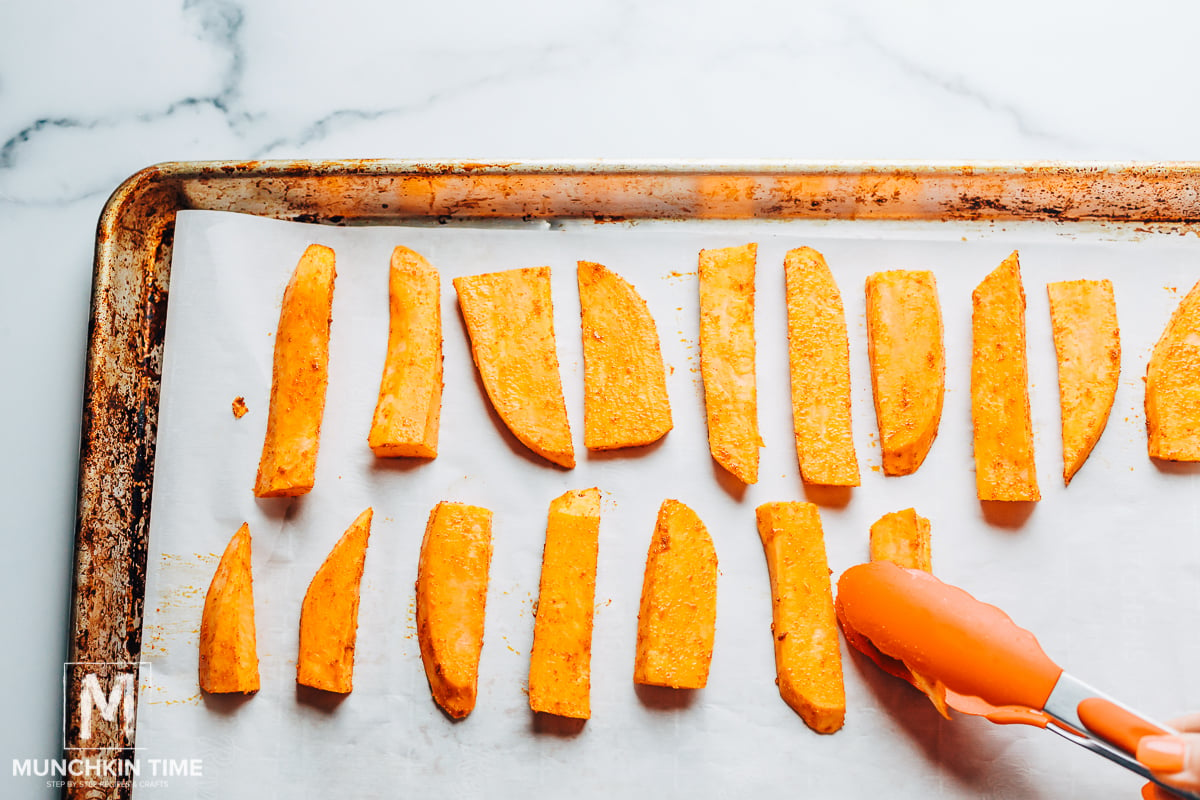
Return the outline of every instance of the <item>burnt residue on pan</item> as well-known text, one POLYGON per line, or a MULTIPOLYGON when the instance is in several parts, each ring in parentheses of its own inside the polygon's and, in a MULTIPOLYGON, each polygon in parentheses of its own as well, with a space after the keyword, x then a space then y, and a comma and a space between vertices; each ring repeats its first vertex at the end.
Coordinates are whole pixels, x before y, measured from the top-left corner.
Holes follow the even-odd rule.
MULTIPOLYGON (((107 206, 98 231, 82 423, 70 661, 120 665, 136 675, 140 658, 150 506, 162 347, 177 190, 155 168, 138 174, 119 189, 107 206)), ((103 726, 86 743, 79 740, 79 704, 71 702, 66 710, 66 745, 75 757, 132 753, 133 741, 117 726, 103 726)), ((102 776, 94 784, 67 790, 69 796, 104 790, 105 796, 128 796, 115 779, 102 776)), ((82 671, 68 668, 66 697, 78 697, 82 671)))

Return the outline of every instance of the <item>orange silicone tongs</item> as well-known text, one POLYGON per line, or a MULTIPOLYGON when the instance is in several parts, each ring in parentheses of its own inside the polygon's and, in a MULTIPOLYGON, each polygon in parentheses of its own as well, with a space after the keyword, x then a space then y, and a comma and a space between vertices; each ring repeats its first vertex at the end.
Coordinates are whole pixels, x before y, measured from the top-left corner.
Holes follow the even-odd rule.
POLYGON ((1153 721, 1067 673, 1046 655, 1032 633, 1018 626, 1003 611, 923 571, 903 568, 884 560, 850 567, 838 581, 837 614, 848 641, 892 674, 906 679, 927 693, 939 708, 946 706, 999 723, 1027 723, 1047 729, 1118 764, 1181 797, 1200 800, 1200 795, 1160 783, 1135 757, 1138 743, 1143 736, 1176 734, 1171 728, 1153 721))

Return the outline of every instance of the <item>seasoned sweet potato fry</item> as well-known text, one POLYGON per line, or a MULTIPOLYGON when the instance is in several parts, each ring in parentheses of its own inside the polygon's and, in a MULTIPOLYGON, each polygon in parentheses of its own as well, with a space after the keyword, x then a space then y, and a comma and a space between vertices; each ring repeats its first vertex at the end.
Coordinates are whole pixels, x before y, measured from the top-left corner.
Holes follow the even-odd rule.
POLYGON ((1178 306, 1153 350, 1147 367, 1145 404, 1150 458, 1174 461, 1200 461, 1200 336, 1200 282, 1198 282, 1178 306))
POLYGON ((476 700, 479 659, 483 640, 487 587, 492 550, 491 531, 492 512, 487 509, 457 503, 441 502, 431 513, 421 546, 416 587, 416 620, 422 660, 434 700, 452 718, 463 718, 473 710, 476 700))
POLYGON ((802 481, 810 484, 851 487, 860 485, 860 476, 852 435, 850 393, 849 346, 844 312, 840 293, 822 254, 812 248, 802 247, 787 252, 785 259, 786 296, 794 435, 802 481))
POLYGON ((590 719, 590 671, 600 508, 600 490, 592 488, 567 493, 550 502, 529 672, 529 703, 533 711, 580 719, 590 719))
POLYGON ((634 676, 635 683, 681 688, 703 688, 707 682, 715 634, 717 559, 709 533, 694 511, 680 502, 668 499, 662 503, 648 553, 639 611, 634 676))
POLYGON ((870 557, 872 561, 887 560, 904 567, 931 572, 931 553, 930 538, 931 528, 929 520, 917 514, 913 508, 886 514, 870 527, 870 557))
POLYGON ((439 273, 421 255, 405 247, 396 247, 392 253, 389 272, 389 331, 387 352, 378 399, 368 440, 375 456, 436 458, 437 452, 443 381, 442 330, 439 273))
POLYGON ((254 491, 257 497, 281 497, 305 494, 313 488, 328 377, 329 339, 333 293, 336 274, 334 250, 315 244, 308 247, 300 260, 284 293, 275 344, 267 428, 254 491))
POLYGON ((1047 284, 1054 341, 1057 355, 1064 457, 1063 484, 1068 484, 1087 458, 1106 427, 1118 384, 1120 365, 1120 340, 1111 281, 1074 280, 1047 284))
POLYGON ((604 450, 649 444, 661 438, 673 427, 660 344, 655 323, 644 300, 629 283, 602 265, 579 260, 577 274, 580 297, 584 364, 584 444, 590 450, 604 450))
POLYGON ((1036 476, 1028 384, 1025 324, 1025 298, 1019 270, 1018 255, 1015 251, 982 281, 973 292, 973 353, 971 375, 971 394, 977 493, 981 501, 1035 501, 1040 499, 1036 476))
POLYGON ((839 641, 822 527, 817 507, 811 503, 777 502, 760 505, 756 512, 758 528, 767 561, 772 598, 772 626, 779 692, 786 703, 797 712, 809 727, 820 733, 833 733, 843 726, 846 706, 839 641))
POLYGON ((896 270, 872 274, 866 280, 866 313, 868 348, 875 410, 879 429, 884 474, 897 476, 912 474, 922 464, 938 431, 942 411, 945 381, 945 357, 942 319, 933 272, 896 270))
POLYGON ((551 462, 569 468, 576 464, 561 383, 554 333, 549 267, 512 270, 457 278, 453 281, 470 338, 474 361, 494 408, 518 440, 551 462))
POLYGON ((756 243, 743 246, 701 251, 699 255, 700 331, 700 357, 710 449, 713 458, 724 468, 744 483, 753 484, 758 480, 759 448, 763 445, 758 428, 754 322, 756 243))
POLYGON ((234 535, 223 553, 207 593, 202 614, 199 645, 199 683, 202 690, 211 693, 254 693, 260 689, 252 584, 251 557, 251 540, 248 525, 244 523, 234 535))
POLYGON ((363 574, 373 511, 368 507, 354 521, 339 540, 313 578, 303 600, 300 620, 297 683, 318 689, 344 694, 352 691, 361 579, 363 574))

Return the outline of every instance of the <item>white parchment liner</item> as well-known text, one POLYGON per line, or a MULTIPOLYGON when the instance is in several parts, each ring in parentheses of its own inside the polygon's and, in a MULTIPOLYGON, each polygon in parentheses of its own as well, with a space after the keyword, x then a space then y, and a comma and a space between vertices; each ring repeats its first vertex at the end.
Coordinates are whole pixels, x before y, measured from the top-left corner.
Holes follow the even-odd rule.
POLYGON ((1200 240, 1152 234, 1116 242, 1103 229, 985 228, 946 224, 784 223, 331 228, 214 212, 186 211, 179 214, 174 251, 154 489, 143 657, 153 665, 140 704, 137 741, 145 758, 201 758, 204 774, 137 790, 138 797, 743 797, 771 792, 800 797, 1133 797, 1138 779, 1044 732, 963 717, 945 723, 923 697, 843 647, 848 712, 844 730, 830 737, 813 734, 779 698, 774 680, 767 573, 754 519, 754 506, 770 500, 819 500, 833 575, 866 558, 868 525, 887 512, 911 506, 932 520, 934 572, 1010 612, 1069 671, 1156 717, 1200 707, 1200 549, 1197 468, 1154 464, 1146 458, 1142 380, 1149 351, 1177 302, 1200 275, 1200 240), (559 352, 579 467, 561 471, 524 450, 492 412, 476 375, 450 280, 457 275, 550 264, 559 352), (1027 290, 1031 391, 1042 502, 1024 519, 986 517, 975 495, 969 412, 970 292, 1016 246, 1027 290), (858 489, 809 496, 798 480, 790 419, 782 267, 785 250, 804 243, 824 252, 841 286, 850 330, 855 434, 863 480, 858 489), (596 456, 582 450, 582 368, 575 261, 601 261, 636 285, 658 322, 676 427, 659 446, 596 456), (922 470, 904 479, 882 476, 866 358, 863 280, 872 271, 899 268, 934 270, 946 323, 947 393, 940 433, 922 470), (303 499, 256 501, 251 492, 266 421, 273 342, 283 288, 307 243, 331 245, 338 253, 329 387, 315 490, 303 499), (581 727, 533 717, 524 694, 548 501, 567 490, 595 485, 603 491, 590 721, 581 727), (444 498, 494 510, 494 545, 477 708, 467 720, 451 723, 430 700, 412 618, 417 555, 428 512, 444 498), (690 693, 635 687, 631 678, 642 569, 658 506, 668 496, 693 506, 712 532, 720 564, 716 650, 708 688, 690 693), (760 423, 764 442, 759 484, 741 490, 708 456, 697 356, 697 250, 758 241, 757 322, 760 423), (388 258, 398 243, 422 252, 441 271, 446 363, 440 456, 433 461, 375 460, 366 443, 386 346, 388 258), (1078 277, 1113 279, 1122 334, 1123 373, 1108 430, 1068 490, 1062 486, 1057 380, 1044 284, 1078 277), (295 688, 299 606, 310 579, 346 526, 369 504, 376 511, 362 591, 354 692, 340 702, 295 688), (262 691, 245 701, 200 696, 196 677, 199 616, 217 557, 242 521, 250 524, 262 691), (229 403, 240 394, 251 412, 235 420, 229 403))

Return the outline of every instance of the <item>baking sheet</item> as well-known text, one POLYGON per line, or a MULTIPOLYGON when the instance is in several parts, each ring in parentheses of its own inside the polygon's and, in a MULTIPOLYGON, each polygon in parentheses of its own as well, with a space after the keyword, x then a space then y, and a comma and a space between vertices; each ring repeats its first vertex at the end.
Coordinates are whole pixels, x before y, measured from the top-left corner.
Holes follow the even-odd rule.
POLYGON ((203 774, 134 792, 175 797, 359 795, 719 797, 777 790, 813 796, 964 797, 1130 797, 1138 779, 1044 732, 961 717, 943 722, 924 698, 843 647, 848 709, 845 729, 830 737, 813 734, 779 698, 775 684, 767 574, 752 510, 765 501, 811 499, 820 503, 833 575, 866 558, 868 525, 884 513, 913 505, 932 521, 934 570, 1007 611, 1068 670, 1159 718, 1200 706, 1200 639, 1200 547, 1196 467, 1152 464, 1145 455, 1142 378, 1148 352, 1175 305, 1200 274, 1200 243, 1193 237, 1147 235, 1117 242, 1105 231, 957 226, 793 223, 558 225, 532 223, 519 229, 446 227, 329 228, 216 212, 185 211, 178 214, 164 361, 142 658, 152 665, 140 698, 137 743, 143 758, 202 758, 203 774), (550 264, 560 362, 579 466, 568 472, 526 452, 492 412, 474 370, 450 280, 457 275, 550 264), (1043 500, 1025 516, 986 509, 975 499, 968 393, 971 289, 1015 247, 1020 249, 1026 291, 1035 442, 1043 500), (782 268, 785 250, 803 244, 823 250, 842 288, 850 331, 855 434, 863 480, 861 488, 808 495, 798 479, 790 421, 782 268), (920 472, 905 478, 882 477, 866 359, 862 282, 871 271, 895 268, 933 269, 937 277, 946 328, 947 394, 939 436, 920 472), (660 445, 592 456, 582 450, 582 365, 574 263, 598 260, 630 280, 647 300, 662 340, 676 427, 660 445), (329 390, 315 490, 300 500, 255 500, 251 491, 265 427, 274 332, 283 288, 305 245, 327 244, 338 252, 329 390), (494 509, 494 548, 477 708, 461 723, 446 719, 429 697, 416 639, 413 592, 420 541, 429 511, 440 500, 464 501, 494 509), (596 485, 603 491, 590 721, 580 726, 531 715, 524 692, 548 502, 568 489, 596 485), (741 490, 708 457, 697 356, 697 250, 759 242, 757 326, 760 424, 764 441, 759 483, 741 490), (690 693, 634 686, 631 677, 642 569, 659 502, 670 496, 694 507, 713 535, 720 564, 716 644, 708 688, 690 693), (446 370, 439 458, 431 462, 375 459, 365 444, 386 347, 388 256, 397 243, 421 251, 441 271, 446 370), (1081 277, 1114 279, 1123 340, 1123 374, 1108 430, 1068 490, 1062 487, 1056 376, 1044 283, 1081 277), (376 513, 363 583, 354 692, 341 701, 295 689, 299 605, 313 573, 357 513, 370 504, 376 513), (195 674, 202 602, 219 554, 243 520, 251 528, 262 691, 252 698, 200 697, 195 674), (251 413, 237 421, 229 403, 243 395, 251 413))

